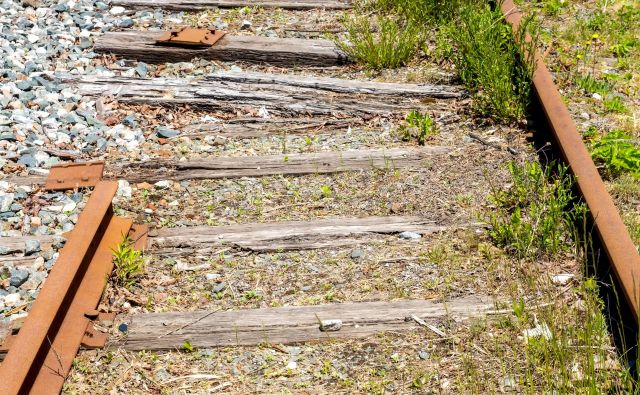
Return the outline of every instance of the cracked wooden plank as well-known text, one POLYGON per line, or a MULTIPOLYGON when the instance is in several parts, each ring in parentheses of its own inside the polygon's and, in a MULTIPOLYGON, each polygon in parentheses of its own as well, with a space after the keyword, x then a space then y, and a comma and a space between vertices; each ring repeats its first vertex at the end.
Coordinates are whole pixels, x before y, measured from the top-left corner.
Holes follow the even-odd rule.
POLYGON ((204 248, 229 247, 259 252, 330 248, 382 241, 385 235, 409 231, 424 235, 452 229, 452 226, 444 226, 417 216, 383 216, 379 217, 322 219, 309 221, 281 221, 266 223, 253 223, 236 225, 180 227, 160 229, 149 241, 151 252, 164 249, 169 250, 179 248, 199 249, 204 248))
POLYGON ((425 159, 439 155, 444 155, 451 151, 450 147, 432 146, 416 148, 403 148, 356 150, 350 151, 244 157, 220 157, 209 159, 196 159, 181 161, 161 159, 110 165, 105 171, 112 176, 134 182, 156 182, 162 180, 177 180, 212 179, 267 176, 272 175, 295 175, 333 173, 360 170, 392 170, 401 168, 420 167, 425 159))
POLYGON ((159 78, 147 79, 119 77, 82 76, 64 75, 64 81, 75 86, 81 95, 92 97, 111 96, 124 103, 171 107, 187 105, 195 109, 229 112, 244 108, 256 111, 263 107, 270 113, 277 115, 302 115, 344 117, 400 116, 413 109, 438 109, 445 110, 451 105, 447 101, 438 99, 454 99, 463 97, 464 93, 459 88, 450 86, 361 82, 339 79, 253 74, 254 78, 227 73, 211 76, 203 80, 184 78, 159 78))
POLYGON ((115 55, 122 58, 133 59, 150 63, 187 62, 195 58, 220 61, 263 63, 284 67, 305 66, 327 67, 345 64, 349 62, 347 57, 332 41, 321 39, 271 38, 256 36, 238 36, 227 34, 213 46, 202 48, 190 48, 160 45, 156 45, 155 41, 163 32, 135 31, 109 32, 101 36, 95 41, 93 50, 97 53, 106 53, 115 55))
POLYGON ((250 346, 264 344, 295 344, 325 340, 362 338, 386 331, 428 330, 407 317, 415 316, 426 323, 438 326, 439 322, 453 318, 458 320, 481 316, 494 310, 494 304, 488 297, 470 296, 443 302, 425 300, 383 301, 272 308, 249 309, 226 311, 208 311, 138 314, 128 318, 129 324, 127 336, 111 345, 114 349, 121 347, 130 351, 145 350, 155 351, 180 349, 186 340, 195 348, 235 346, 250 346), (319 320, 341 320, 342 326, 339 331, 325 332, 320 330, 319 320))

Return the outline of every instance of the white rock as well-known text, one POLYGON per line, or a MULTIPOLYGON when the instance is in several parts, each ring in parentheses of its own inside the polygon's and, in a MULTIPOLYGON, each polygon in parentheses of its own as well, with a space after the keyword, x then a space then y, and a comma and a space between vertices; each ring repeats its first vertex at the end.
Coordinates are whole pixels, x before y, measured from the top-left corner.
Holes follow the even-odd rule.
POLYGON ((602 100, 602 96, 600 94, 596 93, 595 93, 591 96, 595 99, 598 100, 602 100))
POLYGON ((563 285, 567 284, 570 280, 574 278, 574 275, 569 273, 563 273, 556 275, 552 276, 552 282, 555 284, 559 285, 563 285))
POLYGON ((44 265, 45 261, 43 257, 37 257, 32 265, 32 269, 36 271, 38 271, 44 267, 44 265))
POLYGON ((548 340, 552 338, 552 334, 547 324, 543 323, 542 325, 537 325, 533 328, 524 330, 523 335, 526 343, 530 338, 543 337, 548 340))
POLYGON ((63 212, 72 212, 76 207, 76 203, 72 201, 63 206, 63 212))
POLYGON ((124 13, 125 12, 125 8, 120 6, 115 6, 117 7, 112 7, 110 11, 110 14, 115 15, 120 15, 124 13))
POLYGON ((9 294, 4 297, 4 302, 7 307, 11 307, 17 304, 21 299, 21 295, 18 293, 12 293, 14 294, 9 294))
POLYGON ((171 181, 167 180, 163 180, 156 182, 154 185, 158 188, 162 189, 166 189, 170 187, 171 185, 171 181))
POLYGON ((289 361, 287 365, 287 369, 288 369, 292 370, 297 369, 297 362, 295 361, 289 361))
POLYGON ((125 180, 118 180, 118 185, 117 196, 123 197, 126 198, 131 198, 132 194, 132 189, 129 183, 125 180))
POLYGON ((208 273, 204 276, 206 276, 206 279, 212 281, 212 280, 216 280, 221 278, 221 275, 217 273, 208 273))
POLYGON ((341 329, 342 325, 342 320, 336 319, 330 319, 328 320, 322 320, 320 324, 320 330, 325 332, 328 331, 338 331, 341 329))

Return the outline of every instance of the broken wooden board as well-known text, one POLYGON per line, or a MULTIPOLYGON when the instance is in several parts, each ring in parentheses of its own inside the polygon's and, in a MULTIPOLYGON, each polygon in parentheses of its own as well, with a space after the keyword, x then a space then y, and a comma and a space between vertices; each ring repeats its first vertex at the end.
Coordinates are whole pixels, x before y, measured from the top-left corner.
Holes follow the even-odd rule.
POLYGON ((119 57, 152 63, 188 62, 195 58, 210 60, 267 64, 284 67, 305 66, 327 67, 345 64, 349 62, 347 57, 332 41, 320 39, 314 40, 291 38, 271 38, 256 36, 238 36, 227 34, 213 46, 202 48, 190 48, 156 45, 156 40, 163 32, 135 31, 125 32, 109 32, 98 37, 94 44, 93 50, 97 53, 113 54, 119 57))
MULTIPOLYGON (((474 296, 451 300, 445 303, 423 300, 365 302, 292 307, 250 309, 230 311, 209 311, 139 314, 130 316, 127 336, 109 346, 133 351, 144 350, 155 351, 180 349, 187 340, 195 348, 234 346, 250 346, 264 344, 295 344, 324 340, 361 338, 387 331, 403 331, 419 329, 420 325, 413 319, 407 317, 414 316, 428 324, 438 326, 438 322, 452 318, 463 319, 482 316, 494 310, 494 303, 487 297, 474 296), (320 320, 341 320, 343 326, 337 331, 320 331, 320 320)), ((422 330, 432 333, 428 328, 422 330)))
POLYGON ((110 6, 121 6, 127 9, 144 10, 148 10, 158 8, 169 11, 187 11, 192 12, 209 10, 215 8, 255 7, 268 8, 277 8, 297 10, 322 9, 332 9, 339 10, 348 9, 352 6, 350 0, 113 0, 110 6))
POLYGON ((402 115, 412 109, 438 109, 445 110, 451 105, 447 101, 435 101, 436 98, 458 98, 463 96, 463 92, 456 87, 428 85, 370 83, 336 79, 312 79, 293 77, 285 84, 285 77, 275 76, 270 83, 266 80, 234 78, 228 74, 225 80, 207 79, 203 80, 191 79, 163 78, 145 79, 121 77, 81 76, 66 75, 62 78, 68 83, 75 85, 80 95, 92 97, 110 96, 124 103, 171 107, 187 105, 194 109, 234 112, 243 108, 256 112, 263 107, 270 113, 281 115, 330 115, 336 117, 402 115))
POLYGON ((392 234, 407 231, 423 234, 429 234, 446 230, 453 227, 437 225, 434 221, 428 221, 418 216, 384 216, 382 217, 348 218, 322 219, 309 221, 282 221, 267 223, 255 223, 221 226, 204 226, 165 228, 159 230, 156 236, 148 238, 152 253, 158 249, 217 247, 223 246, 260 252, 328 248, 353 245, 374 240, 381 235, 392 234))
POLYGON ((457 86, 443 85, 397 83, 353 80, 290 74, 277 74, 257 72, 229 72, 221 71, 206 76, 205 80, 222 82, 261 85, 279 85, 294 88, 302 88, 346 94, 362 94, 378 96, 423 98, 459 99, 465 95, 464 90, 457 86))
POLYGON ((356 150, 339 152, 326 152, 303 154, 276 155, 245 157, 220 157, 208 159, 196 159, 184 161, 168 160, 163 159, 115 164, 107 168, 107 172, 110 176, 128 180, 130 182, 156 182, 162 180, 177 180, 213 179, 247 177, 256 177, 272 175, 295 175, 333 173, 360 170, 391 170, 410 167, 419 168, 425 159, 433 156, 444 155, 451 151, 450 147, 432 146, 416 148, 403 148, 356 150))

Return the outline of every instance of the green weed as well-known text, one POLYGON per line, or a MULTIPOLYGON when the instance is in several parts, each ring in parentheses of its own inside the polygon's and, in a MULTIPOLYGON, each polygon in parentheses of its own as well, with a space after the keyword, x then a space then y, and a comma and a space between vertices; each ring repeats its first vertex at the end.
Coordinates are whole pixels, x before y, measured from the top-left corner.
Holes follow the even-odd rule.
POLYGON ((578 86, 588 93, 590 94, 597 93, 604 96, 612 91, 612 87, 608 81, 603 81, 595 79, 591 74, 586 74, 588 75, 578 76, 575 80, 578 86))
POLYGON ((550 16, 554 16, 558 14, 562 8, 566 6, 567 2, 563 0, 546 0, 543 5, 543 9, 544 13, 550 16))
POLYGON ((374 7, 382 11, 395 13, 402 16, 407 19, 420 23, 443 24, 452 20, 456 15, 459 8, 464 4, 473 3, 478 1, 463 0, 378 0, 374 2, 374 7))
POLYGON ((525 18, 517 34, 518 40, 514 40, 512 29, 504 23, 501 12, 491 10, 488 6, 466 5, 460 8, 460 14, 456 23, 451 25, 448 30, 456 49, 453 59, 462 81, 474 95, 474 106, 481 115, 489 117, 499 122, 512 122, 522 118, 525 114, 529 101, 530 83, 535 65, 533 57, 525 54, 532 54, 538 40, 534 31, 532 41, 526 43, 524 39, 525 32, 533 27, 531 18, 525 18))
POLYGON ((410 141, 416 139, 419 145, 425 145, 426 140, 427 140, 438 132, 432 119, 428 114, 424 114, 418 111, 413 110, 406 116, 404 124, 400 126, 399 131, 404 141, 410 141))
POLYGON ((567 250, 571 245, 570 239, 575 233, 575 221, 583 217, 586 209, 583 204, 574 204, 574 197, 571 191, 573 180, 567 173, 567 167, 562 165, 554 166, 553 164, 544 169, 536 162, 527 162, 521 165, 510 161, 508 167, 512 184, 507 190, 492 190, 490 200, 497 208, 487 215, 491 228, 489 234, 498 246, 504 247, 506 251, 520 259, 534 259, 544 256, 551 256, 567 250))
POLYGON ((194 351, 194 348, 189 341, 185 341, 181 346, 181 350, 185 352, 190 353, 194 351))
POLYGON ((414 23, 408 22, 404 23, 396 18, 379 16, 375 19, 375 27, 370 17, 359 16, 344 20, 344 24, 349 34, 349 41, 337 43, 348 56, 372 69, 396 68, 404 65, 409 62, 416 53, 423 39, 420 27, 414 23))
POLYGON ((614 96, 603 99, 603 103, 604 107, 607 112, 622 113, 627 112, 627 108, 622 99, 618 96, 614 96))
POLYGON ((609 176, 617 176, 625 173, 629 173, 636 177, 640 177, 640 149, 632 137, 621 130, 614 130, 590 143, 591 154, 593 158, 604 170, 609 176))
POLYGON ((332 189, 330 186, 326 185, 322 185, 320 188, 321 197, 323 198, 327 198, 331 197, 332 193, 332 189))
POLYGON ((141 276, 144 271, 145 260, 142 251, 134 248, 132 239, 127 234, 116 248, 112 250, 116 283, 117 284, 128 288, 135 284, 138 277, 141 276))

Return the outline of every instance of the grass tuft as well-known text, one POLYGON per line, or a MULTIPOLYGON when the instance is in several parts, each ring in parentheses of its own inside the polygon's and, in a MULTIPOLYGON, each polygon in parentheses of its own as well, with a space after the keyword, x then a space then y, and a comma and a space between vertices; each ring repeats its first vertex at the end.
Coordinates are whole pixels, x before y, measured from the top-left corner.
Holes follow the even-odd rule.
POLYGON ((404 23, 396 18, 383 16, 378 16, 373 24, 371 18, 363 16, 358 16, 344 20, 344 24, 349 34, 349 41, 338 43, 340 47, 348 56, 372 69, 377 70, 388 68, 396 68, 407 64, 417 52, 423 40, 421 30, 416 24, 409 22, 404 23))
MULTIPOLYGON (((522 46, 514 40, 511 27, 505 24, 501 13, 486 6, 468 5, 461 7, 459 19, 447 29, 456 49, 453 59, 462 82, 474 93, 474 106, 478 113, 500 122, 514 122, 525 116, 530 97, 532 73, 535 67, 533 56, 524 56, 523 54, 532 54, 537 42, 536 38, 522 46)), ((518 34, 521 38, 517 41, 524 43, 524 33, 531 28, 532 19, 524 19, 518 34)))
POLYGON ((491 228, 489 234, 498 246, 503 247, 511 254, 522 260, 528 260, 551 256, 566 251, 571 245, 570 238, 576 234, 575 222, 585 217, 586 207, 582 204, 574 204, 574 197, 571 191, 573 180, 567 173, 567 167, 560 165, 556 166, 552 164, 544 169, 536 162, 526 162, 521 165, 514 162, 508 162, 508 170, 511 176, 512 185, 506 190, 493 189, 489 199, 497 208, 487 215, 491 228))

